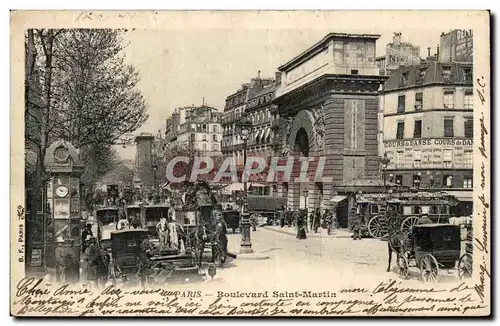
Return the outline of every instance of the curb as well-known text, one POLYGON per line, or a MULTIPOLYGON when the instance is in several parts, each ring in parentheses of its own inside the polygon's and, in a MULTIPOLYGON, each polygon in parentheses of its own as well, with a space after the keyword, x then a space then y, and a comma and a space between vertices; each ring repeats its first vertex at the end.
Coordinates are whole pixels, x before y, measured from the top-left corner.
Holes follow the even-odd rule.
MULTIPOLYGON (((327 236, 312 234, 307 234, 307 238, 351 238, 351 234, 341 235, 325 235, 327 236)), ((264 227, 265 228, 261 228, 261 229, 279 233, 286 234, 291 236, 295 236, 297 234, 286 231, 279 229, 264 227)))

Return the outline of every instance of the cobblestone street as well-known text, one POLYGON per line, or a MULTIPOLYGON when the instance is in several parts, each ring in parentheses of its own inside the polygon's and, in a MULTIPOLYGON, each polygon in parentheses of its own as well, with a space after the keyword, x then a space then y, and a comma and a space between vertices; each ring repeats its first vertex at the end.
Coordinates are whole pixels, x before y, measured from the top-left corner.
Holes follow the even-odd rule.
MULTIPOLYGON (((214 279, 200 283, 197 289, 215 292, 222 288, 226 289, 251 290, 255 291, 279 289, 284 290, 301 290, 322 291, 342 287, 359 287, 363 285, 370 288, 374 288, 381 282, 387 282, 392 279, 398 282, 402 281, 401 286, 422 286, 419 270, 415 267, 410 267, 410 278, 406 280, 399 279, 397 272, 396 254, 393 254, 392 267, 391 272, 386 272, 387 264, 387 243, 376 239, 367 238, 355 241, 350 238, 350 232, 343 230, 337 230, 335 236, 329 236, 324 233, 311 236, 304 240, 297 240, 293 234, 294 228, 277 229, 273 227, 263 227, 252 233, 252 243, 254 251, 269 256, 264 260, 246 260, 236 259, 226 264, 224 268, 218 269, 217 274, 214 279)), ((441 270, 439 283, 435 286, 449 286, 454 283, 460 284, 456 271, 441 270)), ((229 251, 238 254, 240 246, 241 234, 228 234, 229 242, 229 251)), ((172 285, 178 287, 190 287, 187 283, 172 285)))

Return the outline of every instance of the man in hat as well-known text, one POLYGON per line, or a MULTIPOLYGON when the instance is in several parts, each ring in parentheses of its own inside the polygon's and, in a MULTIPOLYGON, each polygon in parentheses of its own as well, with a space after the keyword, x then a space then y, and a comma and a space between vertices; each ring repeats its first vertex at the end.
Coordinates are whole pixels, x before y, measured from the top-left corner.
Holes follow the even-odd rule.
POLYGON ((83 231, 81 236, 82 242, 82 253, 84 253, 87 247, 87 242, 92 236, 93 238, 93 233, 91 229, 92 227, 92 225, 90 224, 86 224, 86 228, 83 231))
POLYGON ((165 217, 161 217, 160 221, 157 225, 156 228, 157 232, 160 242, 160 246, 163 246, 167 244, 167 240, 168 230, 167 220, 165 217))
POLYGON ((85 252, 85 257, 87 269, 87 279, 91 285, 96 285, 98 281, 98 271, 99 259, 102 259, 100 250, 97 243, 95 238, 89 238, 88 245, 85 252))
POLYGON ((58 236, 56 239, 57 244, 55 249, 56 271, 56 281, 58 282, 65 283, 66 281, 66 269, 67 267, 65 259, 65 254, 64 239, 62 236, 58 236))

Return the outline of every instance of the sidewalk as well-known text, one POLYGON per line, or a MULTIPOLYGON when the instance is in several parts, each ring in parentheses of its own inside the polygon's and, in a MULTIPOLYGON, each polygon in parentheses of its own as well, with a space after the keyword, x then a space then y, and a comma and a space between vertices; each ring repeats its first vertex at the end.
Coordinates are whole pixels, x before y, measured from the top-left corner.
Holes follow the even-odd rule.
MULTIPOLYGON (((351 238, 351 232, 346 229, 337 229, 333 231, 333 234, 329 235, 326 229, 319 228, 318 233, 314 233, 308 232, 306 237, 319 238, 351 238)), ((296 227, 290 227, 286 226, 282 228, 279 226, 265 226, 259 228, 271 231, 296 236, 297 232, 296 227)))

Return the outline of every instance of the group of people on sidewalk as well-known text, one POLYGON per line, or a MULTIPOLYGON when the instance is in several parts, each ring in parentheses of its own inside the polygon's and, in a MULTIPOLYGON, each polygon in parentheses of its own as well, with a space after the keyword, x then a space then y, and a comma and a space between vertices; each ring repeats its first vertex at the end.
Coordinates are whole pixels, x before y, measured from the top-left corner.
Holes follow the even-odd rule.
MULTIPOLYGON (((295 226, 297 227, 297 239, 306 239, 308 230, 307 219, 307 211, 304 209, 296 209, 292 211, 290 207, 285 211, 284 206, 280 216, 280 227, 282 228, 286 226, 290 227, 295 226)), ((328 209, 325 208, 322 215, 320 208, 316 208, 309 216, 311 228, 314 233, 318 233, 319 228, 330 230, 338 227, 338 223, 335 214, 328 209)))

